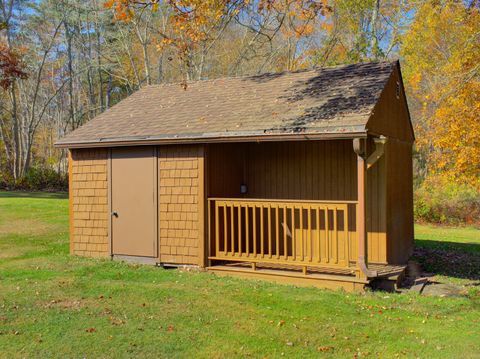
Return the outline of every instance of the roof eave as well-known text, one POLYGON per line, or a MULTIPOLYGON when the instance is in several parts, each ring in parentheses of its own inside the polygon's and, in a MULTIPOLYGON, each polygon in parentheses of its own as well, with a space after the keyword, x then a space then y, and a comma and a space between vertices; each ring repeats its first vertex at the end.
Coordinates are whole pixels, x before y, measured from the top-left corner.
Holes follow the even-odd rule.
POLYGON ((363 138, 367 137, 367 133, 366 129, 362 127, 361 129, 349 131, 335 132, 309 133, 302 132, 278 134, 234 135, 218 135, 195 137, 156 137, 130 138, 115 138, 92 140, 93 141, 66 142, 58 141, 53 145, 58 148, 67 148, 71 149, 86 148, 116 147, 138 145, 155 145, 188 144, 218 143, 231 142, 263 142, 286 141, 315 140, 327 140, 344 139, 363 138))

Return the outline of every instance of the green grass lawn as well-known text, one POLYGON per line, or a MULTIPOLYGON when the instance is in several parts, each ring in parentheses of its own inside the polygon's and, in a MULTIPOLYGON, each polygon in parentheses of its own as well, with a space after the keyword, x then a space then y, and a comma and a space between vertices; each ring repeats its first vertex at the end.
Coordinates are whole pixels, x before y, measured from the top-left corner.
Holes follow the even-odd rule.
MULTIPOLYGON (((0 357, 121 358, 125 357, 214 358, 248 357, 273 358, 282 356, 304 358, 322 356, 336 358, 374 357, 441 358, 480 358, 480 298, 477 290, 458 298, 420 296, 414 293, 395 294, 378 292, 362 294, 354 294, 228 278, 218 278, 208 273, 185 272, 68 256, 68 201, 64 195, 30 194, 15 194, 0 192, 0 357)), ((452 229, 418 226, 416 230, 421 250, 436 253, 455 251, 474 257, 479 257, 480 231, 475 229, 452 229)), ((479 285, 474 273, 458 278, 466 285, 479 285)), ((445 278, 455 277, 456 273, 442 273, 445 278)))
POLYGON ((472 290, 476 292, 480 292, 480 230, 472 227, 457 228, 447 227, 438 227, 422 225, 417 225, 415 229, 416 245, 416 250, 414 255, 414 259, 421 263, 425 270, 435 274, 434 280, 445 282, 449 282, 468 286, 472 290))

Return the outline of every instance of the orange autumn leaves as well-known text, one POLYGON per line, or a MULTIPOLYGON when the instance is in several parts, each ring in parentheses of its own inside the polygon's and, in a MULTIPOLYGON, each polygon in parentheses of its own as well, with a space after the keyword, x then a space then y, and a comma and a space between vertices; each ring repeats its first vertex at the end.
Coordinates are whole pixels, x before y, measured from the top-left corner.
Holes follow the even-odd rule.
MULTIPOLYGON (((200 42, 206 40, 212 30, 220 25, 225 16, 233 15, 245 1, 211 0, 170 0, 162 3, 164 7, 165 12, 169 14, 169 31, 161 34, 162 39, 157 46, 158 50, 162 50, 167 47, 172 47, 176 49, 181 57, 186 55, 188 49, 194 47, 200 42)), ((128 22, 132 20, 135 15, 135 11, 143 8, 148 7, 154 12, 159 10, 160 2, 157 0, 147 0, 143 1, 129 0, 107 0, 104 4, 105 7, 113 10, 115 20, 128 22)))
MULTIPOLYGON (((238 15, 241 10, 249 6, 259 15, 274 14, 285 25, 280 28, 285 36, 298 38, 312 34, 315 29, 315 22, 319 15, 326 16, 331 10, 327 0, 320 1, 316 0, 261 0, 254 4, 251 0, 167 0, 163 4, 171 14, 170 18, 173 34, 165 35, 158 49, 171 45, 181 48, 185 46, 193 46, 208 37, 211 29, 219 25, 227 19, 238 15)), ((151 7, 152 11, 157 11, 160 4, 159 0, 106 0, 104 4, 106 8, 114 10, 114 19, 124 21, 130 21, 134 15, 136 9, 151 7)))
POLYGON ((136 2, 129 0, 106 0, 104 3, 104 7, 108 9, 114 9, 114 16, 115 20, 126 21, 130 20, 133 15, 132 5, 136 2))
POLYGON ((22 56, 21 51, 14 49, 10 48, 5 42, 0 42, 0 87, 5 90, 11 86, 12 82, 16 79, 23 79, 27 77, 27 74, 25 70, 25 65, 22 60, 22 56))

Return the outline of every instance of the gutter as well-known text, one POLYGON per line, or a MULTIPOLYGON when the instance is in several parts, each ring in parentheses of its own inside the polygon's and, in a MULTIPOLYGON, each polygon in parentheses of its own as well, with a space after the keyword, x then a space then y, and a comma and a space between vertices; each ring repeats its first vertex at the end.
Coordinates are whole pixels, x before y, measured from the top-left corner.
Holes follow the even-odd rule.
POLYGON ((68 148, 72 149, 79 148, 118 147, 122 146, 143 145, 158 145, 181 144, 196 144, 215 143, 238 142, 261 142, 284 141, 315 140, 328 140, 343 139, 364 138, 368 137, 366 132, 363 128, 359 131, 355 131, 314 133, 304 133, 300 132, 279 134, 266 134, 262 132, 230 134, 228 135, 215 133, 201 136, 196 135, 180 137, 176 136, 152 136, 132 137, 102 138, 97 140, 74 142, 65 142, 59 141, 53 144, 58 148, 68 148))

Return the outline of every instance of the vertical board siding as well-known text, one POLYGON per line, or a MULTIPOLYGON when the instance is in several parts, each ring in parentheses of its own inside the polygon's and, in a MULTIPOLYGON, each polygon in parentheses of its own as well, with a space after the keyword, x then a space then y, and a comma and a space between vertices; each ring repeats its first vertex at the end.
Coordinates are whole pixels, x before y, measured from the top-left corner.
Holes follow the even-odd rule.
POLYGON ((353 189, 347 188, 347 186, 354 187, 356 178, 345 178, 345 168, 349 167, 353 169, 355 165, 355 154, 353 153, 351 141, 304 141, 302 142, 288 142, 253 144, 248 147, 246 152, 247 162, 247 183, 249 190, 247 194, 247 198, 262 198, 312 200, 355 200, 356 194, 353 189))
POLYGON ((408 108, 404 90, 398 67, 391 75, 377 103, 374 108, 373 113, 366 126, 369 132, 379 134, 411 143, 413 143, 414 139, 413 129, 410 122, 408 108), (397 83, 400 88, 399 95, 397 99, 397 83))
POLYGON ((356 160, 351 141, 303 141, 296 142, 255 143, 245 144, 216 144, 210 146, 209 157, 210 166, 209 197, 230 197, 321 200, 356 200, 356 160), (244 178, 248 187, 248 192, 244 197, 240 193, 240 186, 244 178), (245 160, 245 173, 242 172, 245 160))
POLYGON ((72 254, 96 257, 109 256, 108 231, 108 184, 107 173, 108 149, 76 149, 71 151, 70 182, 73 217, 72 221, 73 225, 71 241, 72 254))
POLYGON ((367 174, 367 224, 366 222, 368 247, 367 250, 369 261, 377 263, 386 263, 387 247, 387 231, 385 219, 386 207, 386 183, 385 154, 372 166, 368 169, 367 174))
POLYGON ((389 240, 388 245, 388 262, 397 264, 405 263, 413 251, 414 232, 413 231, 413 179, 412 156, 412 144, 410 143, 391 139, 387 144, 386 150, 387 170, 387 196, 388 210, 386 215, 387 231, 389 240))
POLYGON ((199 197, 204 195, 201 189, 204 180, 200 176, 204 170, 198 167, 203 164, 203 146, 188 146, 159 146, 158 164, 159 174, 159 235, 160 261, 164 263, 203 265, 203 246, 199 243, 203 238, 203 218, 202 214, 204 203, 199 197))

